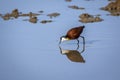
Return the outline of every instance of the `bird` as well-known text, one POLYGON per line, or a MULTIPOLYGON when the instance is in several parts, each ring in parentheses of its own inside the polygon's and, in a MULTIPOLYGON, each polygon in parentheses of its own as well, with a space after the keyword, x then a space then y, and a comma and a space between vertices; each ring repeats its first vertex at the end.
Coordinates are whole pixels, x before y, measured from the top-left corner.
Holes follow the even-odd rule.
POLYGON ((77 40, 79 45, 79 41, 78 38, 83 36, 80 36, 80 35, 83 31, 84 27, 85 28, 84 24, 83 26, 75 27, 69 30, 68 31, 66 35, 65 36, 61 36, 60 39, 59 45, 60 44, 62 43, 60 42, 71 40, 77 40))

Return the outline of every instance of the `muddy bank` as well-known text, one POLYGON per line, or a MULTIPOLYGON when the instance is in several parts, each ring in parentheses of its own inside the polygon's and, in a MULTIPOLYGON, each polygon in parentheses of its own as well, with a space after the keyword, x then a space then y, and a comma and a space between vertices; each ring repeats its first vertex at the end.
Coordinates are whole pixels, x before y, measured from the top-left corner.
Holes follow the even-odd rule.
POLYGON ((51 20, 42 20, 40 23, 44 24, 54 22, 51 20))
POLYGON ((114 0, 116 1, 111 1, 107 6, 100 8, 103 10, 110 12, 110 15, 116 16, 120 16, 120 0, 114 0))
POLYGON ((70 5, 72 6, 68 6, 68 8, 79 10, 82 10, 86 8, 75 6, 77 5, 70 5))
POLYGON ((60 15, 60 13, 54 12, 55 13, 51 13, 46 16, 49 16, 51 18, 56 17, 60 15))
MULTIPOLYGON (((38 14, 41 13, 45 12, 41 10, 40 12, 39 10, 39 13, 34 13, 33 12, 25 13, 19 12, 19 10, 18 9, 14 9, 13 11, 12 9, 12 12, 4 14, 5 15, 1 14, 0 13, 0 17, 4 20, 10 20, 17 19, 19 17, 28 17, 28 19, 23 19, 23 21, 27 21, 31 23, 37 23, 39 19, 38 19, 37 15, 38 16, 42 14, 38 14)), ((56 17, 60 15, 60 13, 59 13, 56 12, 52 13, 45 15, 51 18, 56 17)), ((44 20, 40 21, 40 23, 44 24, 54 22, 51 20, 44 20)))
POLYGON ((91 15, 87 13, 84 13, 79 16, 80 20, 78 21, 85 23, 100 22, 104 20, 99 17, 101 15, 97 14, 99 15, 91 15))
POLYGON ((3 15, 3 14, 0 15, 3 20, 17 19, 18 17, 29 17, 30 18, 30 20, 29 20, 30 22, 36 22, 36 21, 33 21, 36 20, 37 17, 36 16, 41 15, 36 13, 32 13, 32 12, 26 13, 26 14, 24 14, 25 13, 19 12, 19 10, 18 9, 14 9, 14 10, 13 9, 11 13, 7 13, 3 15), (33 19, 35 19, 33 20, 33 19), (31 19, 32 19, 32 20, 31 19))
POLYGON ((19 17, 19 13, 21 13, 17 10, 19 9, 14 9, 14 11, 13 9, 11 13, 7 13, 4 15, 1 14, 1 16, 4 20, 8 20, 12 18, 18 18, 19 17))
POLYGON ((73 0, 64 0, 67 2, 71 2, 73 0))

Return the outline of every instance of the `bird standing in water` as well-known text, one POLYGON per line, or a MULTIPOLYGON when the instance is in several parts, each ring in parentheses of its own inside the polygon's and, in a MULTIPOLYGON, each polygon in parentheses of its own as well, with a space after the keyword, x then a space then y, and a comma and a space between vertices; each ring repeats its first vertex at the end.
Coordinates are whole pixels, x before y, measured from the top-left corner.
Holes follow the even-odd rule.
POLYGON ((59 44, 64 41, 71 40, 75 40, 75 38, 78 42, 79 45, 79 41, 78 38, 83 36, 80 36, 81 32, 82 33, 85 26, 84 25, 82 26, 76 27, 69 30, 65 36, 60 37, 60 41, 59 44))

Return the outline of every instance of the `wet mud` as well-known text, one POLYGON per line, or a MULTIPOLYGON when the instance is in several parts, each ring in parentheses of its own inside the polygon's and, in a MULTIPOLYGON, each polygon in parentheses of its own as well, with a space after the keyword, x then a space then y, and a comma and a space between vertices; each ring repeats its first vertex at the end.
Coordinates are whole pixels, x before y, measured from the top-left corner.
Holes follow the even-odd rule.
POLYGON ((56 17, 60 15, 60 13, 54 12, 55 13, 51 13, 46 16, 49 16, 51 18, 56 17))
POLYGON ((86 8, 75 6, 77 5, 71 5, 73 6, 68 6, 68 8, 79 10, 84 10, 86 8))
POLYGON ((80 20, 78 21, 85 23, 87 23, 100 22, 104 20, 99 17, 101 15, 94 15, 96 16, 92 15, 91 15, 87 13, 84 13, 79 16, 80 20))
POLYGON ((107 15, 118 16, 120 16, 120 0, 113 0, 106 6, 99 9, 104 10, 109 12, 111 13, 107 15))

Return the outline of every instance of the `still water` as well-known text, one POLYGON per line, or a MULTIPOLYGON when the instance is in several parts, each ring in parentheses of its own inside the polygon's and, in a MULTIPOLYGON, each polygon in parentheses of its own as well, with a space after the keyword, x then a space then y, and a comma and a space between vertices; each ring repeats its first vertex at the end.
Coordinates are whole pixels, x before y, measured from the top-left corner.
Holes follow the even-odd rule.
POLYGON ((106 6, 109 2, 106 0, 89 0, 91 1, 83 0, 72 0, 72 2, 67 2, 64 0, 42 0, 38 1, 32 0, 13 0, 11 1, 5 0, 0 2, 0 13, 3 14, 10 13, 12 10, 17 8, 20 12, 25 13, 34 12, 32 13, 37 13, 42 10, 44 11, 42 15, 38 16, 38 23, 31 23, 28 21, 23 21, 23 19, 29 19, 29 17, 20 17, 16 19, 6 21, 0 18, 0 80, 120 80, 120 49, 120 43, 119 45, 120 37, 120 26, 119 28, 120 22, 120 16, 107 16, 108 12, 100 10, 101 7, 106 6), (81 25, 85 25, 85 29, 81 35, 84 36, 84 40, 81 38, 79 38, 80 42, 78 46, 75 40, 64 42, 59 45, 59 38, 64 35, 65 35, 68 30, 74 27, 80 26, 81 25), (92 23, 82 23, 78 21, 79 17, 78 16, 83 13, 88 13, 93 15, 100 14, 104 21, 100 22, 92 23), (84 10, 76 10, 68 8, 69 5, 77 5, 86 9, 84 10), (55 12, 57 12, 61 15, 52 19, 45 15, 55 12), (53 22, 44 24, 39 23, 42 20, 53 20, 53 22), (83 43, 85 39, 85 45, 83 43), (63 54, 67 52, 69 54, 63 54), (79 58, 76 60, 74 59, 79 58))

